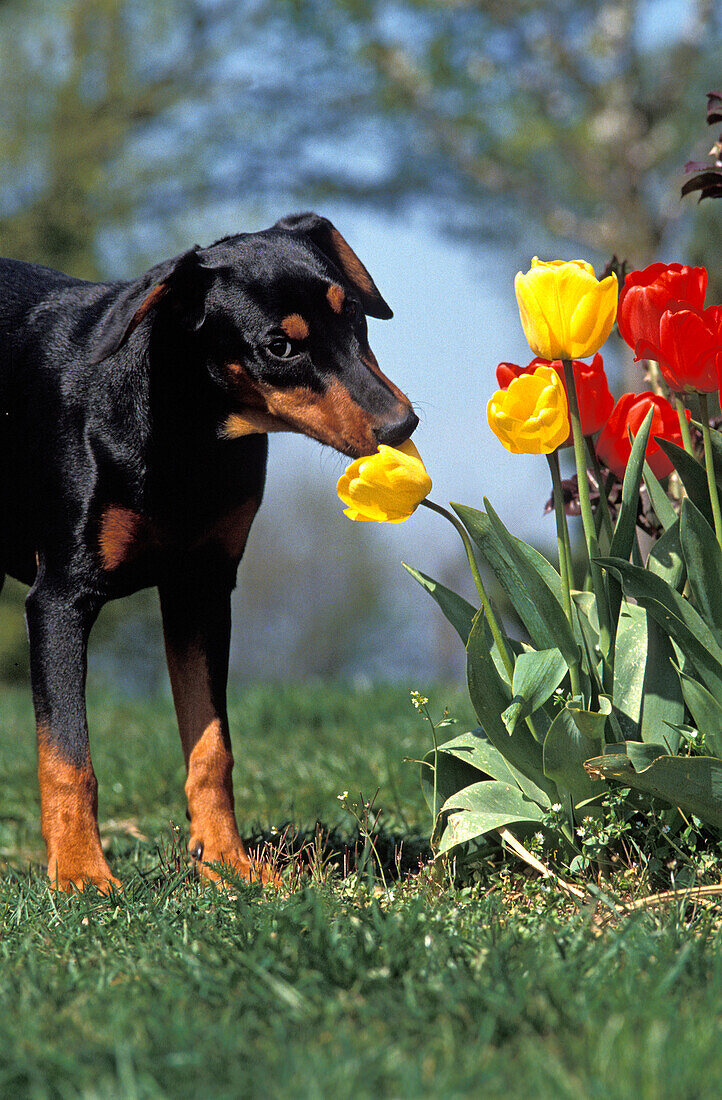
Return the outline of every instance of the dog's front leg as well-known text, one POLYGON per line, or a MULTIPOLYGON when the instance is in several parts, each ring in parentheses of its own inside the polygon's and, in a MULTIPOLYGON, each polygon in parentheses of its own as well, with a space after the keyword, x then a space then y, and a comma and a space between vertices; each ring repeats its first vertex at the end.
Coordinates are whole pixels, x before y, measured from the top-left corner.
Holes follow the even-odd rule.
POLYGON ((232 779, 233 759, 229 734, 226 704, 226 690, 230 633, 230 603, 231 583, 222 579, 214 562, 200 577, 196 571, 159 585, 167 659, 179 729, 187 769, 186 792, 190 822, 189 850, 205 877, 215 881, 220 877, 208 864, 213 862, 226 863, 244 879, 267 881, 267 873, 250 860, 239 834, 235 818, 232 779))
POLYGON ((100 606, 96 597, 69 591, 67 584, 39 577, 26 599, 26 618, 30 647, 31 676, 37 727, 42 833, 47 847, 48 873, 52 885, 62 890, 81 889, 91 882, 104 892, 121 884, 111 873, 101 847, 97 818, 97 783, 90 756, 85 700, 87 640, 100 606))

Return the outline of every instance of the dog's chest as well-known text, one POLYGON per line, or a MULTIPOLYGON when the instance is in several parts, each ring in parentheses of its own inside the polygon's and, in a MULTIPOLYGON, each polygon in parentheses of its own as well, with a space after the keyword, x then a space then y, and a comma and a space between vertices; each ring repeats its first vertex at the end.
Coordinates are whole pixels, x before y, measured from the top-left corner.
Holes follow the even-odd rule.
POLYGON ((228 509, 204 526, 195 525, 185 529, 180 524, 172 526, 121 505, 111 504, 102 510, 98 524, 97 543, 98 560, 104 573, 113 576, 130 567, 162 565, 168 562, 205 549, 237 562, 243 553, 251 524, 259 505, 257 498, 251 498, 228 509))

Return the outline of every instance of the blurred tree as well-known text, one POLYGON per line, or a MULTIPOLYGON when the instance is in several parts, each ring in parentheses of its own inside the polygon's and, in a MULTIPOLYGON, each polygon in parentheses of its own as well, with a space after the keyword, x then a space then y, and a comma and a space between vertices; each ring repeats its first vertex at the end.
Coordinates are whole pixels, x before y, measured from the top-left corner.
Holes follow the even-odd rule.
POLYGON ((508 212, 603 254, 622 250, 641 265, 655 255, 679 216, 678 188, 682 164, 692 153, 690 134, 704 141, 698 122, 704 92, 717 79, 722 30, 722 10, 715 0, 400 0, 132 0, 6 0, 0 7, 0 92, 5 109, 0 124, 0 242, 4 251, 64 267, 79 275, 110 274, 162 253, 188 217, 225 201, 308 203, 335 196, 385 204, 414 200, 427 202, 448 226, 483 234, 509 233, 508 212))
POLYGON ((718 79, 722 26, 722 8, 712 0, 519 0, 511 5, 505 0, 401 0, 390 7, 382 0, 337 0, 338 21, 329 23, 325 1, 300 4, 289 1, 302 25, 309 21, 309 7, 316 12, 315 26, 331 43, 353 39, 371 77, 369 90, 384 117, 395 121, 394 141, 382 187, 390 194, 431 194, 450 203, 442 215, 477 233, 509 232, 509 222, 494 195, 528 225, 544 224, 553 235, 606 254, 623 251, 638 266, 650 261, 665 243, 679 215, 679 181, 708 87, 718 79))
MULTIPOLYGON (((641 266, 673 238, 681 209, 677 198, 683 161, 706 152, 701 115, 704 92, 718 81, 722 12, 714 0, 439 0, 174 0, 1 0, 0 10, 0 252, 54 266, 81 277, 123 277, 188 244, 200 225, 213 226, 208 236, 263 222, 285 208, 321 204, 330 197, 385 206, 419 203, 448 230, 510 238, 520 225, 605 254, 615 250, 641 266)), ((281 607, 307 588, 320 619, 313 623, 314 636, 329 639, 316 668, 342 667, 350 657, 339 650, 339 623, 362 619, 379 602, 369 583, 371 557, 353 574, 357 541, 347 564, 319 580, 313 554, 287 560, 281 607), (344 606, 352 584, 359 584, 357 607, 344 606)), ((7 586, 6 613, 0 619, 0 664, 18 669, 24 646, 19 587, 7 586)), ((152 599, 141 595, 136 603, 108 607, 99 629, 127 637, 145 631, 152 599)), ((705 260, 720 233, 697 232, 695 258, 705 260)), ((300 635, 292 644, 301 664, 313 647, 300 635)))

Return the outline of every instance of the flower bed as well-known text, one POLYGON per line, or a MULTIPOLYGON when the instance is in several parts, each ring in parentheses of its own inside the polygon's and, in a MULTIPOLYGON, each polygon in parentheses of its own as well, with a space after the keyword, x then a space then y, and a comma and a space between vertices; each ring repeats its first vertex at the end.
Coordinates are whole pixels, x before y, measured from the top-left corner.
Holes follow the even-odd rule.
POLYGON ((514 282, 522 325, 535 358, 525 367, 501 362, 486 414, 492 431, 509 452, 545 455, 550 467, 557 529, 557 560, 553 563, 509 532, 486 499, 483 510, 452 503, 453 512, 428 499, 432 483, 412 442, 355 461, 340 480, 338 490, 351 519, 403 523, 421 504, 448 518, 462 537, 479 599, 479 608, 418 570, 406 566, 458 631, 467 653, 468 687, 480 726, 439 745, 424 759, 422 778, 434 819, 432 842, 438 857, 463 853, 494 830, 544 831, 580 865, 580 836, 602 817, 605 798, 613 788, 632 814, 661 799, 681 823, 693 817, 714 837, 722 827, 722 521, 718 496, 722 481, 722 434, 710 426, 708 393, 718 390, 722 376, 722 306, 703 306, 708 273, 702 268, 657 264, 619 279, 613 271, 598 280, 588 262, 535 260, 514 282), (616 321, 621 335, 645 367, 650 388, 612 400, 600 351, 616 321), (584 532, 582 568, 573 562, 559 462, 560 448, 574 449, 578 505, 584 532), (495 576, 525 628, 526 641, 508 636, 486 593, 478 561, 495 576))

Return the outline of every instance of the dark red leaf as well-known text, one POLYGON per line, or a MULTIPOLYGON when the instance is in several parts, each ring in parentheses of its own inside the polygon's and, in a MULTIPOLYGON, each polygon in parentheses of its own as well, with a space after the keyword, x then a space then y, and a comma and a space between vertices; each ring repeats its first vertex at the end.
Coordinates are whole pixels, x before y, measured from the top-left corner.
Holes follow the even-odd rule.
POLYGON ((722 122, 722 93, 718 92, 711 92, 707 94, 708 103, 707 110, 707 120, 710 125, 718 122, 722 122))

